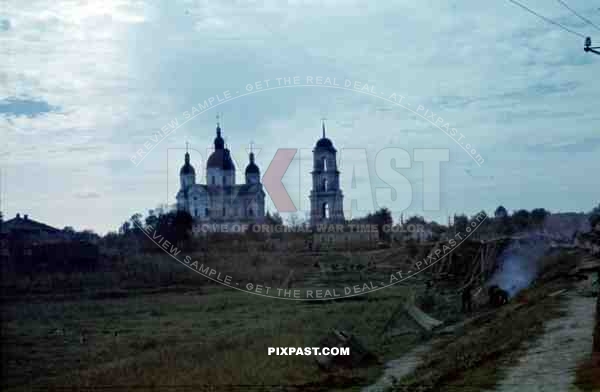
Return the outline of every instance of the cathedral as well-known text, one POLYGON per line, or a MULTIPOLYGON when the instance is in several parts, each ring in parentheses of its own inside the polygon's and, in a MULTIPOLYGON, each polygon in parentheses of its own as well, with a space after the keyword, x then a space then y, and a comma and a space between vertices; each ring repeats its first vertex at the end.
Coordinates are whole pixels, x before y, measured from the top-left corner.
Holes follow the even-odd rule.
POLYGON ((206 184, 196 183, 196 175, 194 167, 190 163, 190 154, 186 151, 185 162, 180 171, 180 189, 176 195, 177 209, 187 211, 194 219, 196 225, 210 225, 219 224, 218 230, 234 231, 243 225, 263 222, 265 214, 265 194, 260 178, 260 168, 256 165, 253 151, 249 155, 249 163, 245 168, 245 184, 236 184, 236 169, 229 150, 225 145, 224 140, 221 135, 221 129, 218 122, 214 142, 214 151, 209 157, 206 164, 206 184))
MULTIPOLYGON (((260 176, 260 170, 255 161, 254 153, 250 151, 248 164, 245 170, 245 184, 235 184, 236 169, 230 154, 230 150, 226 148, 219 123, 217 123, 214 151, 209 157, 206 164, 206 184, 196 183, 196 171, 190 163, 190 153, 186 151, 185 162, 180 171, 180 188, 176 197, 178 210, 186 211, 194 218, 195 226, 204 225, 208 231, 227 231, 234 232, 245 225, 261 223, 265 222, 265 194, 260 176), (216 229, 214 225, 219 225, 216 229)), ((340 186, 340 172, 337 167, 337 152, 331 140, 326 137, 324 122, 322 128, 322 137, 317 142, 313 150, 312 189, 310 193, 310 226, 314 228, 318 225, 327 224, 341 224, 345 223, 343 209, 343 195, 340 186)))

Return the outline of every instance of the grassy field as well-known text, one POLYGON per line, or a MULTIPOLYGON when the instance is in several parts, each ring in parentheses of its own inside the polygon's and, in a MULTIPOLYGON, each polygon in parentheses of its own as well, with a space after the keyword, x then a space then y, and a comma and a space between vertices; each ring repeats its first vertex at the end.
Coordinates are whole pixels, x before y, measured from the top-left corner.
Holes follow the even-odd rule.
POLYGON ((293 356, 267 356, 267 348, 271 346, 313 347, 334 327, 354 333, 382 361, 396 357, 417 342, 418 336, 412 335, 392 338, 381 332, 406 291, 406 287, 398 287, 353 300, 312 303, 259 298, 224 288, 215 287, 194 291, 133 296, 118 299, 15 302, 2 306, 3 327, 2 338, 3 376, 4 390, 24 390, 34 386, 123 386, 230 385, 326 385, 342 389, 346 386, 367 383, 379 375, 378 365, 352 371, 329 374, 318 370, 313 357, 293 356), (80 343, 81 333, 87 336, 87 342, 80 343))
MULTIPOLYGON (((439 282, 431 293, 424 294, 426 275, 422 274, 406 283, 358 297, 332 301, 296 302, 253 296, 211 283, 158 254, 119 261, 114 270, 91 275, 41 277, 29 282, 5 282, 2 306, 2 390, 62 389, 67 388, 79 389, 117 386, 125 390, 136 388, 161 390, 178 388, 196 390, 203 386, 286 386, 304 390, 314 389, 347 390, 372 383, 381 375, 383 364, 422 343, 422 333, 396 310, 405 298, 416 293, 418 304, 431 315, 447 322, 460 321, 459 302, 455 284, 439 282), (268 347, 315 347, 334 328, 353 333, 378 360, 353 369, 325 372, 319 369, 313 356, 267 356, 268 347), (410 333, 392 333, 393 329, 406 331, 410 333)), ((495 361, 517 349, 524 340, 540 332, 545 319, 556 316, 552 302, 537 300, 562 284, 548 278, 551 283, 531 289, 527 306, 512 304, 480 324, 473 325, 462 334, 440 341, 435 349, 436 355, 427 359, 402 385, 427 386, 465 382, 493 384, 498 377, 495 361), (512 333, 512 325, 519 325, 519 333, 512 333)), ((385 274, 385 267, 395 269, 406 260, 401 251, 392 249, 349 253, 328 253, 317 256, 284 253, 229 255, 217 266, 224 271, 239 271, 255 281, 280 283, 293 268, 299 288, 316 276, 331 284, 361 279, 363 272, 351 271, 320 275, 318 264, 336 263, 363 264, 375 260, 379 269, 376 274, 385 274)), ((549 264, 568 268, 574 258, 554 260, 549 264)), ((552 267, 549 274, 565 273, 552 267)), ((217 261, 218 255, 209 255, 209 260, 217 261)))

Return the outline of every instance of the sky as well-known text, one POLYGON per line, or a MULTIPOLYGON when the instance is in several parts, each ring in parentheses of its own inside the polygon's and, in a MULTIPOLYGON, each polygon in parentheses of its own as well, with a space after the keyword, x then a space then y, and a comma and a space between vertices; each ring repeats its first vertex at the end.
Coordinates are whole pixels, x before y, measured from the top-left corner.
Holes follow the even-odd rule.
MULTIPOLYGON (((382 2, 331 1, 192 1, 175 0, 27 1, 7 0, 0 11, 0 179, 1 209, 6 220, 20 213, 56 227, 70 226, 107 233, 136 212, 145 214, 159 204, 174 204, 186 142, 191 146, 191 160, 202 183, 207 150, 215 136, 216 115, 220 112, 223 135, 233 153, 241 183, 251 142, 263 175, 278 148, 299 149, 283 180, 301 218, 305 217, 310 189, 311 149, 321 136, 321 120, 326 118, 327 136, 334 142, 338 156, 347 217, 363 215, 380 207, 389 207, 395 216, 417 214, 442 222, 455 213, 492 212, 500 204, 510 211, 542 207, 552 211, 589 211, 599 202, 600 112, 600 57, 583 51, 583 39, 545 22, 508 1, 404 1, 382 2), (446 158, 430 167, 419 158, 432 152, 446 158), (337 86, 309 84, 306 77, 328 79, 337 86), (216 103, 188 118, 188 114, 211 98, 216 103), (150 142, 153 146, 141 160, 137 152, 150 142), (163 138, 156 139, 157 131, 175 129, 163 138)), ((600 44, 600 31, 578 18, 556 1, 522 0, 529 7, 600 44)), ((583 0, 567 0, 568 5, 600 26, 600 3, 583 0)), ((270 198, 266 205, 271 212, 278 210, 270 198)))

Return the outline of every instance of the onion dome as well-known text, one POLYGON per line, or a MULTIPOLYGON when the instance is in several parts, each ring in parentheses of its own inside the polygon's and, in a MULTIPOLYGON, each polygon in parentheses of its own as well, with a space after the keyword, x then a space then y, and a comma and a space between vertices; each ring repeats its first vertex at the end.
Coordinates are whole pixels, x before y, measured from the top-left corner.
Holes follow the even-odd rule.
POLYGON ((215 150, 210 156, 207 161, 207 168, 218 168, 224 170, 236 170, 228 148, 226 150, 224 140, 221 135, 221 129, 218 121, 216 131, 217 135, 214 140, 214 146, 215 150))
POLYGON ((250 162, 247 166, 245 172, 246 175, 251 174, 260 174, 260 170, 258 166, 255 164, 254 159, 254 153, 252 152, 249 154, 250 162))
POLYGON ((185 157, 185 163, 182 167, 180 171, 180 175, 191 175, 189 174, 195 175, 195 170, 191 164, 190 163, 190 156, 188 152, 186 152, 185 157))
POLYGON ((235 166, 231 157, 229 149, 216 149, 209 157, 207 163, 207 168, 217 168, 228 171, 235 170, 235 166))
POLYGON ((333 144, 331 140, 327 138, 322 138, 317 142, 316 147, 319 148, 326 148, 328 149, 333 148, 333 144))

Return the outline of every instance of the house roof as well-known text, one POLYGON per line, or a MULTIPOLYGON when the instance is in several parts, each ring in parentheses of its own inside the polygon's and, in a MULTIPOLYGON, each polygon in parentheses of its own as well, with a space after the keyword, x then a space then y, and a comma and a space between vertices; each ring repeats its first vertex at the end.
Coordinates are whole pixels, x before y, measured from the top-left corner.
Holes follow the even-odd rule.
POLYGON ((52 233, 58 233, 62 232, 61 230, 37 221, 31 219, 25 214, 22 218, 18 213, 17 216, 10 220, 3 222, 3 229, 9 231, 26 231, 41 230, 46 231, 52 233))

